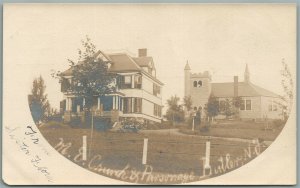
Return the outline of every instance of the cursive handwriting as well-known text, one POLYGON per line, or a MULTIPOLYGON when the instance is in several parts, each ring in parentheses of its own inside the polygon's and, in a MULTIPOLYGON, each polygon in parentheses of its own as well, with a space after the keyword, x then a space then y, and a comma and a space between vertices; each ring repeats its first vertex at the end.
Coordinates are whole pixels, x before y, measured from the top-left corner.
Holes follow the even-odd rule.
POLYGON ((39 145, 39 139, 36 133, 38 133, 32 128, 34 127, 29 126, 25 127, 27 128, 25 132, 25 137, 23 137, 17 136, 21 134, 16 134, 16 131, 20 130, 20 127, 13 128, 6 126, 5 125, 5 130, 8 134, 9 138, 16 143, 19 149, 28 157, 29 157, 29 161, 36 170, 40 173, 45 176, 48 182, 53 182, 53 179, 47 167, 43 166, 40 166, 42 160, 39 155, 35 154, 35 153, 30 147, 30 143, 37 145, 39 145), (28 141, 28 137, 29 135, 29 143, 28 141))

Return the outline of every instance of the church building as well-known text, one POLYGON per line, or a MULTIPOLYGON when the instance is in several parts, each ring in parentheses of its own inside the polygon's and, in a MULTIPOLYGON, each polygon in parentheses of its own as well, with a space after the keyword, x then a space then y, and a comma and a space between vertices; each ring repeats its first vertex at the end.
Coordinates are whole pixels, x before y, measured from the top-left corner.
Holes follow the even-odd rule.
POLYGON ((250 80, 250 74, 249 69, 247 64, 246 66, 244 74, 244 79, 241 83, 236 75, 234 76, 232 82, 216 83, 212 83, 211 74, 207 71, 200 73, 191 73, 191 69, 188 63, 187 63, 184 69, 184 95, 191 97, 194 110, 199 108, 203 109, 207 103, 210 96, 214 96, 219 103, 219 115, 214 118, 220 119, 225 118, 224 111, 224 104, 227 99, 231 100, 236 97, 240 97, 239 118, 244 119, 254 120, 269 119, 282 119, 282 109, 279 108, 280 96, 276 94, 271 91, 265 89, 254 84, 250 80))

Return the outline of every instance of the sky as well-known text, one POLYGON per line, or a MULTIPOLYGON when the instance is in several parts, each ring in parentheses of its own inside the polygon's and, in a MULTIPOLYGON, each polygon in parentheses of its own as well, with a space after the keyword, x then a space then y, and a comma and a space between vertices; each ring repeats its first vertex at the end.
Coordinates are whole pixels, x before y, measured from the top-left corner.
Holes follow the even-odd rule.
POLYGON ((294 77, 296 68, 296 20, 295 7, 291 5, 232 5, 215 5, 211 4, 193 5, 188 4, 182 5, 153 4, 145 5, 111 5, 107 4, 97 5, 68 5, 64 4, 58 5, 28 5, 6 5, 4 9, 4 57, 7 53, 6 63, 15 61, 22 70, 32 72, 29 76, 23 78, 26 84, 19 87, 28 87, 26 96, 30 93, 33 79, 41 75, 45 79, 46 89, 50 103, 53 107, 58 108, 63 96, 60 90, 60 86, 57 80, 51 77, 51 70, 64 71, 69 67, 67 59, 77 60, 77 49, 81 47, 80 41, 88 35, 99 50, 106 52, 112 52, 127 51, 130 55, 137 56, 138 48, 147 48, 149 56, 153 57, 157 72, 157 77, 165 84, 162 90, 163 104, 165 105, 167 99, 173 95, 183 97, 184 89, 184 66, 188 61, 193 72, 211 71, 212 77, 212 82, 224 82, 233 81, 233 75, 239 76, 239 81, 243 81, 243 74, 247 63, 249 68, 252 82, 257 85, 282 95, 281 77, 280 72, 282 68, 281 62, 283 58, 290 68, 294 77))

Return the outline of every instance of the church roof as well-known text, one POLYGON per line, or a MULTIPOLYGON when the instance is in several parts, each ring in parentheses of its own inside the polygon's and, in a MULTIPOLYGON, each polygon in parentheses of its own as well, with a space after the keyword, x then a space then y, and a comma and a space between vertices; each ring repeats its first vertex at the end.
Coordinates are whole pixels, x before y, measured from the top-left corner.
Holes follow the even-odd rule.
MULTIPOLYGON (((270 91, 253 84, 252 83, 238 82, 238 96, 244 97, 249 96, 249 97, 254 96, 263 96, 274 97, 278 97, 280 96, 270 91)), ((229 82, 225 83, 212 83, 212 94, 216 97, 234 97, 234 82, 229 82)))

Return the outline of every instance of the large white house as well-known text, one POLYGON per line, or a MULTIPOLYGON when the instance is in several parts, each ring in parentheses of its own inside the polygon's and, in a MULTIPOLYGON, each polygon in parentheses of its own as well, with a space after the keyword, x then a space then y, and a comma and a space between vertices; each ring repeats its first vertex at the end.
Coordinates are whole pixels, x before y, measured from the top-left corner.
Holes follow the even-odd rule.
MULTIPOLYGON (((250 81, 250 74, 247 64, 244 73, 244 81, 239 82, 237 75, 233 77, 233 82, 213 83, 211 81, 211 74, 207 71, 200 73, 191 73, 191 69, 188 63, 187 63, 184 70, 185 80, 185 96, 191 96, 192 102, 195 109, 200 107, 202 110, 207 103, 210 96, 214 96, 219 102, 219 106, 220 114, 224 111, 226 99, 232 100, 235 96, 241 98, 241 102, 239 112, 239 117, 242 119, 255 119, 253 120, 262 119, 278 119, 283 118, 282 113, 282 109, 280 109, 278 104, 281 102, 280 96, 270 91, 258 86, 254 84, 250 81)), ((220 115, 215 118, 221 118, 225 116, 220 115)))
MULTIPOLYGON (((161 96, 163 83, 156 78, 156 71, 152 57, 147 56, 147 49, 138 49, 138 57, 132 57, 126 53, 105 53, 99 50, 95 55, 96 58, 100 58, 110 62, 109 71, 110 72, 118 75, 116 82, 117 84, 117 90, 115 93, 104 96, 95 96, 94 103, 95 115, 105 118, 109 118, 113 122, 117 122, 125 118, 129 118, 133 117, 146 122, 161 122, 162 118, 162 98, 161 96)), ((64 113, 64 121, 66 122, 71 121, 72 117, 77 116, 77 117, 83 114, 83 107, 85 102, 85 98, 76 97, 69 91, 63 81, 61 89, 64 95, 64 99, 61 103, 61 109, 64 113)), ((61 74, 63 78, 69 82, 72 82, 72 72, 71 68, 61 74)))

